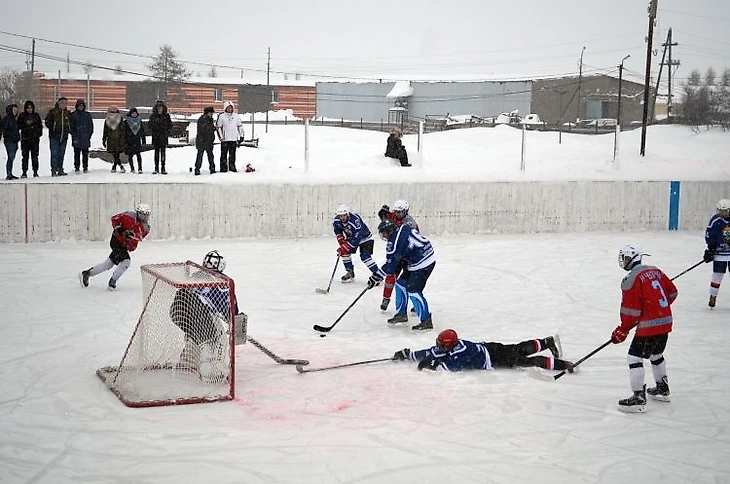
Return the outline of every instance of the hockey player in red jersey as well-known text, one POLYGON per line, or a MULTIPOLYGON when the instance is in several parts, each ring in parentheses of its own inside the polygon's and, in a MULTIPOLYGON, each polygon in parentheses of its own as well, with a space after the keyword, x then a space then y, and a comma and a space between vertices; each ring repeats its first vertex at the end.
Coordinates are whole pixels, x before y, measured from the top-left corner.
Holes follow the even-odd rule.
MULTIPOLYGON (((378 215, 381 221, 388 219, 392 221, 397 226, 404 224, 408 224, 412 228, 418 231, 419 229, 418 225, 414 218, 408 214, 410 207, 408 202, 404 200, 398 200, 393 205, 392 209, 387 205, 383 205, 379 211, 378 215)), ((396 280, 400 272, 400 270, 393 274, 386 276, 383 289, 383 297, 380 308, 383 311, 387 310, 390 302, 393 290, 396 284, 396 280)))
POLYGON ((108 283, 108 290, 114 290, 119 279, 127 269, 131 262, 129 252, 136 250, 138 243, 148 235, 150 230, 149 219, 151 210, 147 204, 142 203, 137 206, 135 211, 127 211, 114 215, 111 219, 113 233, 110 242, 111 252, 107 259, 80 273, 79 278, 83 287, 88 287, 90 278, 117 266, 108 283))
POLYGON ((619 251, 618 260, 619 266, 630 273, 621 282, 622 296, 620 311, 621 324, 612 331, 611 340, 614 344, 622 343, 632 328, 636 327, 636 331, 628 352, 629 375, 633 396, 618 401, 619 409, 625 412, 645 412, 646 394, 657 400, 669 402, 670 396, 665 361, 663 355, 667 343, 668 335, 672 329, 673 320, 671 306, 678 294, 677 288, 669 278, 657 267, 642 264, 643 251, 640 245, 632 244, 624 247, 619 251), (643 359, 650 359, 656 387, 645 389, 643 359))

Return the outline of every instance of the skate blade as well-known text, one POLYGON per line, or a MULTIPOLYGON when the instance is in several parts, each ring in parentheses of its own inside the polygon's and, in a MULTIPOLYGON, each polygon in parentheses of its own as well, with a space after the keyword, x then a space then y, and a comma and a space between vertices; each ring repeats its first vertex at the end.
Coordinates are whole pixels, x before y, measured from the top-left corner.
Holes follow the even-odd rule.
POLYGON ((82 287, 84 288, 88 287, 88 286, 84 284, 83 279, 83 274, 81 273, 80 272, 78 276, 79 280, 79 281, 82 287))
POLYGON ((667 403, 671 401, 671 400, 670 396, 660 395, 649 395, 650 398, 656 401, 667 402, 667 403))
POLYGON ((635 405, 627 406, 619 405, 618 408, 621 412, 628 413, 645 413, 646 411, 646 405, 635 405))

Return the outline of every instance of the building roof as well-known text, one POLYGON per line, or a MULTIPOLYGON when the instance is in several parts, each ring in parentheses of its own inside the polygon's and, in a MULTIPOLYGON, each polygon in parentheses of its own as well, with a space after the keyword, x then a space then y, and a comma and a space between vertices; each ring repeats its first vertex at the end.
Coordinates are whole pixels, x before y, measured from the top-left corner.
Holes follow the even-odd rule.
MULTIPOLYGON (((266 78, 251 77, 247 76, 246 78, 202 77, 190 77, 185 82, 189 84, 201 84, 224 85, 238 86, 247 85, 266 85, 266 78)), ((89 76, 90 80, 96 81, 137 82, 154 80, 150 77, 128 73, 116 74, 110 71, 92 71, 89 76)), ((311 80, 290 80, 277 79, 269 81, 269 85, 278 86, 307 87, 315 87, 315 81, 311 80)), ((65 73, 61 72, 61 81, 68 80, 87 81, 87 75, 83 73, 65 73)), ((42 73, 43 77, 47 79, 58 79, 58 72, 54 73, 42 73)))

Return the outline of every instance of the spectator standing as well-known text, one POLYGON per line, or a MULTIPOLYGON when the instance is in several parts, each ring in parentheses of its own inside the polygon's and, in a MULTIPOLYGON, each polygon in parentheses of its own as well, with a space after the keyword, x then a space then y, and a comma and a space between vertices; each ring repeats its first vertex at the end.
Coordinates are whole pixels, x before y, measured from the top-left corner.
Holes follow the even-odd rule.
POLYGON ((35 110, 35 106, 33 101, 27 100, 24 105, 24 109, 18 118, 18 124, 20 129, 21 135, 22 169, 21 178, 27 178, 29 156, 32 162, 33 177, 38 177, 39 161, 39 143, 43 133, 43 123, 41 117, 35 110))
POLYGON ((166 176, 166 149, 170 132, 172 128, 172 122, 167 107, 162 100, 158 100, 148 122, 148 126, 152 137, 152 143, 154 147, 154 153, 155 169, 153 174, 161 173, 166 176))
POLYGON ((67 109, 67 97, 60 97, 52 108, 48 113, 45 119, 45 124, 49 131, 49 142, 51 157, 51 176, 66 176, 63 166, 68 137, 72 130, 72 121, 71 114, 67 109))
POLYGON ((213 150, 216 127, 213 119, 214 109, 212 106, 204 107, 203 115, 200 116, 197 122, 197 130, 196 141, 197 155, 195 165, 195 175, 200 175, 200 171, 202 164, 203 154, 205 153, 207 156, 210 174, 214 174, 216 172, 215 168, 213 150))
POLYGON ((218 135, 221 145, 220 171, 225 172, 229 171, 237 172, 236 163, 236 150, 240 140, 243 138, 243 125, 239 115, 234 112, 234 104, 230 101, 224 101, 224 112, 219 115, 216 124, 218 135))
POLYGON ((129 111, 125 119, 125 149, 130 167, 130 170, 133 174, 135 171, 133 159, 136 155, 138 167, 137 173, 142 175, 142 156, 141 158, 142 145, 146 144, 146 134, 137 109, 133 107, 129 111))
POLYGON ((109 106, 105 120, 102 141, 103 146, 106 148, 107 152, 111 153, 113 157, 113 164, 111 172, 117 172, 116 166, 119 165, 121 173, 125 173, 125 169, 120 158, 120 153, 124 152, 125 136, 125 129, 121 114, 116 106, 109 106))
POLYGON ((86 109, 86 102, 82 99, 78 99, 75 105, 75 109, 71 116, 72 122, 72 145, 74 149, 74 165, 75 173, 79 173, 82 166, 84 174, 88 172, 88 165, 89 151, 91 144, 91 139, 93 132, 93 120, 90 113, 86 109))
POLYGON ((18 108, 17 104, 11 104, 6 107, 5 116, 2 121, 2 135, 7 153, 6 174, 6 180, 14 180, 19 179, 12 172, 15 157, 18 149, 18 145, 20 141, 20 132, 18 122, 18 108))

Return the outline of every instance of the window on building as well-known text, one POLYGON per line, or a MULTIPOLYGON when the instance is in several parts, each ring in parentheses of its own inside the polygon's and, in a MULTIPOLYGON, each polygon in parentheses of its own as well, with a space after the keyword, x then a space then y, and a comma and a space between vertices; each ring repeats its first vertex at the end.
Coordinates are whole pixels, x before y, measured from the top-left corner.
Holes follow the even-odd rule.
POLYGON ((221 88, 215 88, 214 97, 215 102, 222 102, 224 101, 223 96, 223 89, 221 88))

